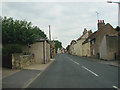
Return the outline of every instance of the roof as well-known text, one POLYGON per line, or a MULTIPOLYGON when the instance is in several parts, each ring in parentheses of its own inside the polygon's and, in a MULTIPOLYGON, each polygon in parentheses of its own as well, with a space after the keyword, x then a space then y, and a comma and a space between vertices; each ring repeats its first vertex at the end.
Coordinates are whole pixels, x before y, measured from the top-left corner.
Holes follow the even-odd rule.
POLYGON ((44 42, 45 41, 49 43, 50 41, 48 39, 40 38, 42 39, 35 41, 38 42, 44 42))
POLYGON ((72 40, 70 44, 70 45, 76 42, 75 40, 72 40))
POLYGON ((98 32, 96 31, 90 35, 82 44, 84 44, 88 42, 90 42, 88 41, 94 37, 96 36, 94 35, 98 32))
POLYGON ((95 39, 102 30, 108 26, 108 25, 112 27, 108 22, 104 27, 100 28, 101 29, 96 31, 88 37, 82 44, 84 44, 88 42, 89 42, 90 39, 90 41, 94 39, 95 39))
POLYGON ((85 33, 77 39, 77 41, 81 39, 86 33, 85 33))

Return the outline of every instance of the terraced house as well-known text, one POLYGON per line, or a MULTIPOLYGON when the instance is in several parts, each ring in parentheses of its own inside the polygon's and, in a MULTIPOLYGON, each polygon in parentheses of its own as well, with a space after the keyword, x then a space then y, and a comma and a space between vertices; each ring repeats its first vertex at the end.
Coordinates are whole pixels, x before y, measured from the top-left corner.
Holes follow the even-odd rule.
POLYGON ((88 36, 92 34, 92 31, 90 29, 88 32, 86 28, 84 28, 83 35, 81 36, 77 39, 75 44, 74 45, 74 51, 75 55, 80 56, 90 56, 90 43, 87 43, 83 45, 82 43, 85 41, 88 36))
POLYGON ((118 42, 117 38, 114 38, 114 40, 112 36, 117 35, 118 35, 118 33, 109 23, 105 24, 104 21, 105 20, 98 20, 98 30, 96 31, 87 38, 83 43, 83 45, 87 43, 90 43, 90 47, 91 57, 99 58, 103 59, 112 60, 110 59, 115 59, 116 56, 114 56, 118 54, 118 42), (111 51, 110 49, 108 53, 108 50, 106 49, 109 49, 107 48, 111 47, 111 51), (110 41, 110 37, 111 35, 111 40, 110 41), (108 43, 109 41, 109 45, 108 43), (117 42, 114 42, 115 41, 117 42))

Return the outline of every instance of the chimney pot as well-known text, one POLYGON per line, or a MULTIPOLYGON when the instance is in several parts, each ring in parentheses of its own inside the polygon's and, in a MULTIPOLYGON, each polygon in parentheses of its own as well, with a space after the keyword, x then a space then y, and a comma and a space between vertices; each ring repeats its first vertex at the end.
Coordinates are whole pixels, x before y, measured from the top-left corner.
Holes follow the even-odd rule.
POLYGON ((100 28, 105 26, 104 20, 99 20, 98 23, 98 30, 100 30, 100 28))

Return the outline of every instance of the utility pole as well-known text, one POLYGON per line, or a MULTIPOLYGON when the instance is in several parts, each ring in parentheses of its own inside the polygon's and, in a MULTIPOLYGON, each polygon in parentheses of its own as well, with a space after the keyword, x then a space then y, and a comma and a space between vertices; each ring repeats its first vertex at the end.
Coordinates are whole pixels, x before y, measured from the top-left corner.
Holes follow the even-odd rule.
POLYGON ((49 37, 51 43, 51 35, 50 24, 49 26, 49 37))
POLYGON ((51 33, 50 24, 49 27, 49 34, 50 46, 50 58, 52 58, 52 57, 51 48, 52 50, 51 45, 51 33))

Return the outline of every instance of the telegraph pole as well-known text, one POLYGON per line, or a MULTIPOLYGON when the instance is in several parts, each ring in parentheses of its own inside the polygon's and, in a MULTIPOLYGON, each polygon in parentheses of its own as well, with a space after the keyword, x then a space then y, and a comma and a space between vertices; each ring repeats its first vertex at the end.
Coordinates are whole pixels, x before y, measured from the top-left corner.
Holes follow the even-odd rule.
POLYGON ((51 35, 50 24, 49 26, 49 37, 51 43, 51 35))
POLYGON ((51 33, 50 24, 49 26, 49 34, 50 46, 50 58, 52 58, 51 47, 51 33))

